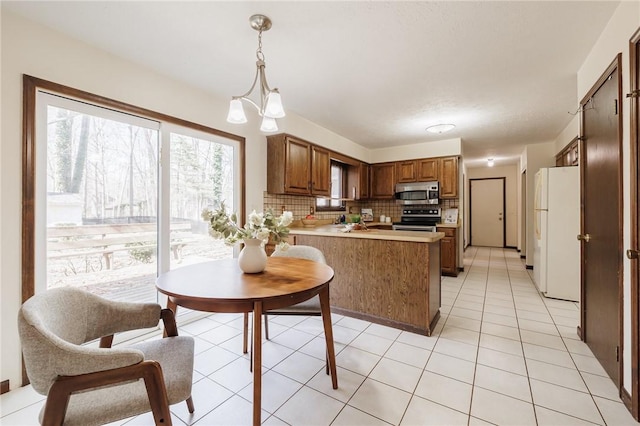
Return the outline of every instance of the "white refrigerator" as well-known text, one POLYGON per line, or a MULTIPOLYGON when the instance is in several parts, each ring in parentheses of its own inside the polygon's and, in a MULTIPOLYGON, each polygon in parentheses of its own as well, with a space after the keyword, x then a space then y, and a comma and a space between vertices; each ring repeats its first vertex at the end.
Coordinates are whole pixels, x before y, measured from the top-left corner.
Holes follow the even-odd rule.
POLYGON ((539 291, 546 297, 575 301, 579 301, 580 293, 580 244, 576 237, 580 232, 580 180, 579 167, 557 167, 555 168, 542 168, 535 174, 534 229, 535 233, 534 266, 534 281, 539 291))

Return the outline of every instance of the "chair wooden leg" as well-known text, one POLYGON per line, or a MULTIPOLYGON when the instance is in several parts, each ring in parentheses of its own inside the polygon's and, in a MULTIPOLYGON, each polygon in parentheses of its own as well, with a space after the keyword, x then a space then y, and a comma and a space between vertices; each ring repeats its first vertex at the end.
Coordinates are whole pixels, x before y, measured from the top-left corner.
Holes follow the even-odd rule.
POLYGON ((246 311, 244 314, 244 318, 243 339, 243 353, 247 353, 248 352, 247 348, 248 344, 248 314, 246 311))
POLYGON ((187 403, 189 413, 193 413, 195 410, 193 402, 191 395, 186 401, 186 405, 187 403))
POLYGON ((169 402, 167 397, 165 384, 160 364, 153 360, 152 363, 145 369, 145 373, 143 377, 149 400, 155 424, 160 425, 172 426, 172 421, 169 406, 169 402))
POLYGON ((267 340, 269 340, 269 336, 268 321, 268 315, 264 314, 263 317, 264 315, 265 336, 267 340))

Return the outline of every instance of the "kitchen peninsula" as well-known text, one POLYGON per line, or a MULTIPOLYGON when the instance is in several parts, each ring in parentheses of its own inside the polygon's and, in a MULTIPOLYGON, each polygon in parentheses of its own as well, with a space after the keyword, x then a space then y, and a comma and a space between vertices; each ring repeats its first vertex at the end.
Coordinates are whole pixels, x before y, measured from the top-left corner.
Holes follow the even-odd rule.
POLYGON ((346 233, 341 225, 326 225, 313 228, 291 228, 290 234, 295 237, 296 244, 315 246, 324 253, 328 263, 336 273, 330 287, 331 306, 334 312, 430 336, 439 318, 441 278, 440 240, 445 236, 442 232, 395 231, 378 229, 356 230, 346 233))

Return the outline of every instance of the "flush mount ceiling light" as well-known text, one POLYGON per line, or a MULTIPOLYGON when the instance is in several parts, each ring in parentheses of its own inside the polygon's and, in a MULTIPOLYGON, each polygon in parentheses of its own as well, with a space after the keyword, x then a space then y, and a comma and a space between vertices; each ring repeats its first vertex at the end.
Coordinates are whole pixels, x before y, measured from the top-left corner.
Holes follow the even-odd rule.
POLYGON ((433 133, 439 134, 447 132, 455 128, 455 125, 451 124, 436 124, 438 125, 433 125, 426 128, 426 131, 433 133))
POLYGON ((245 101, 254 106, 257 110, 262 119, 260 130, 266 132, 273 132, 278 130, 276 118, 281 118, 285 116, 280 95, 277 88, 270 89, 266 79, 265 70, 265 59, 262 50, 262 35, 263 31, 267 31, 271 28, 272 24, 271 20, 266 16, 259 14, 251 16, 249 19, 251 27, 259 32, 258 37, 258 48, 256 52, 256 72, 253 83, 250 88, 245 94, 238 96, 233 96, 230 105, 227 120, 227 122, 237 124, 247 123, 247 119, 243 108, 242 101, 245 101), (260 104, 255 102, 248 97, 256 87, 258 81, 260 89, 260 104))
POLYGON ((493 167, 494 165, 494 160, 493 158, 489 158, 488 157, 487 162, 488 167, 493 167))

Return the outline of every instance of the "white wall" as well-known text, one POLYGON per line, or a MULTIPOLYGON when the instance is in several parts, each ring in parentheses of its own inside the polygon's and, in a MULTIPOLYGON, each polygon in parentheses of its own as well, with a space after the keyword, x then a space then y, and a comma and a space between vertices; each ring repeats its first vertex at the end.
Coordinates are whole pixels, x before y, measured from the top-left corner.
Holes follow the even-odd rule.
MULTIPOLYGON (((12 389, 21 384, 21 361, 16 324, 17 312, 21 302, 21 269, 20 248, 21 234, 22 90, 22 74, 27 74, 211 127, 246 137, 246 180, 252 184, 246 186, 247 209, 262 209, 266 177, 266 138, 258 129, 257 115, 249 116, 249 123, 240 126, 225 123, 229 99, 218 99, 179 81, 173 80, 39 25, 1 9, 1 56, 2 72, 0 154, 0 203, 2 207, 0 221, 0 290, 1 309, 0 324, 0 380, 9 379, 12 389)), ((281 131, 289 132, 366 161, 369 154, 362 147, 290 113, 285 120, 280 120, 281 131)))
POLYGON ((562 132, 556 137, 554 145, 554 152, 557 153, 561 151, 565 147, 576 137, 579 135, 580 129, 580 118, 577 114, 562 132))
POLYGON ((459 138, 400 146, 375 149, 371 150, 370 163, 386 162, 393 161, 399 161, 409 159, 449 156, 458 156, 462 154, 462 140, 459 138))
MULTIPOLYGON (((640 1, 622 1, 578 72, 577 78, 578 92, 578 102, 584 97, 602 74, 615 58, 618 53, 622 51, 622 69, 620 70, 622 78, 622 109, 623 125, 622 129, 623 141, 623 204, 624 208, 623 227, 623 246, 625 250, 630 247, 630 153, 630 101, 623 96, 630 91, 629 42, 631 37, 640 26, 640 1)), ((623 383, 625 388, 630 394, 631 384, 631 354, 630 273, 630 262, 625 256, 623 264, 624 335, 623 348, 623 383)))
MULTIPOLYGON (((506 227, 506 232, 505 237, 507 246, 513 247, 517 247, 518 241, 518 225, 519 221, 518 214, 518 189, 519 179, 518 166, 514 164, 510 165, 489 167, 475 167, 466 169, 466 180, 482 178, 505 178, 505 199, 506 209, 505 213, 506 227)), ((470 241, 469 231, 469 227, 465 227, 465 233, 467 241, 470 241)), ((467 192, 469 192, 469 184, 466 185, 467 192)), ((467 211, 466 216, 470 215, 467 211)))

